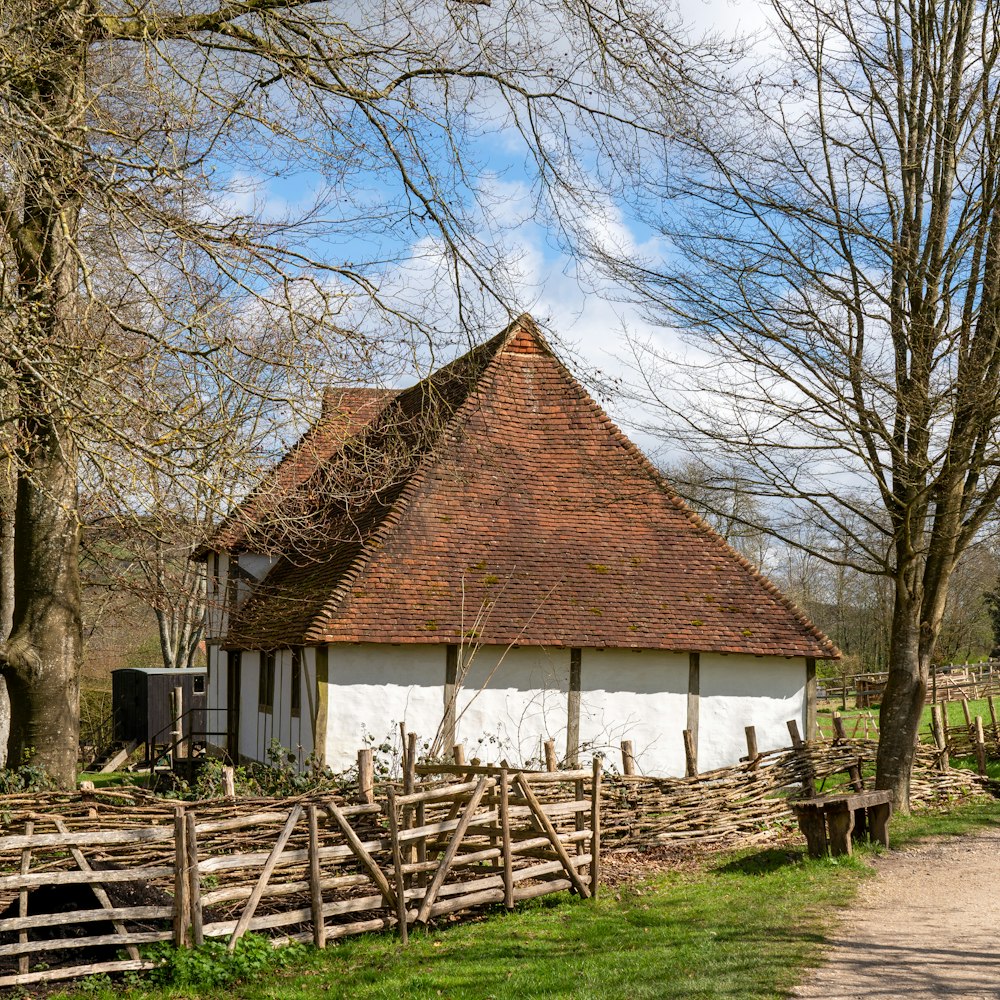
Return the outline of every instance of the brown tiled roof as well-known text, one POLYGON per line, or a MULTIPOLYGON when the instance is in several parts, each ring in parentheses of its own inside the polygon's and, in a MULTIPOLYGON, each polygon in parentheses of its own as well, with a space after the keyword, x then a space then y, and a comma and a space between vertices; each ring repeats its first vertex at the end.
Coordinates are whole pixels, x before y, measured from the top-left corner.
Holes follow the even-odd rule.
POLYGON ((376 417, 398 391, 393 389, 366 387, 330 387, 324 394, 321 416, 292 447, 278 464, 234 511, 228 515, 213 535, 204 541, 194 555, 202 559, 211 551, 274 553, 280 550, 290 515, 283 507, 292 502, 296 490, 323 464, 329 461, 347 441, 376 417))
POLYGON ((391 400, 378 415, 299 486, 313 499, 310 526, 233 617, 227 642, 234 646, 261 647, 330 642, 454 642, 466 640, 505 644, 649 648, 768 655, 836 657, 836 647, 783 596, 682 503, 638 449, 616 427, 552 353, 529 317, 521 317, 499 336, 391 400))

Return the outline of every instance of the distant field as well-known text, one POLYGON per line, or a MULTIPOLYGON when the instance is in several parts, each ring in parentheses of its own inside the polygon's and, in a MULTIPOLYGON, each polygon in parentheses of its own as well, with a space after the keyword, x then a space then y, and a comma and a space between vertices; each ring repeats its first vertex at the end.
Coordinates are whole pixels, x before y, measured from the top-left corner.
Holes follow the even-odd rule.
MULTIPOLYGON (((817 706, 817 723, 821 734, 826 738, 831 738, 833 734, 832 712, 840 711, 848 738, 865 737, 865 722, 868 721, 868 738, 877 738, 877 728, 880 706, 875 704, 869 709, 849 708, 842 710, 839 703, 828 701, 817 706)), ((946 712, 948 727, 957 728, 965 725, 965 718, 961 701, 941 702, 946 712)), ((969 700, 968 704, 971 717, 981 716, 986 727, 992 725, 987 698, 969 700)), ((920 725, 921 738, 931 740, 931 705, 924 707, 920 725)), ((1000 698, 994 697, 994 704, 1000 712, 1000 698)))

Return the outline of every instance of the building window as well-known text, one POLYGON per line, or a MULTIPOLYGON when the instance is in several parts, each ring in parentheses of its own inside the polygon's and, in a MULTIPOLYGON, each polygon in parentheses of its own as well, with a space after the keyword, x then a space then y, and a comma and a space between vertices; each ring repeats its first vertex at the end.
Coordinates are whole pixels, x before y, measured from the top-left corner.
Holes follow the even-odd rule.
POLYGON ((275 651, 269 651, 260 653, 261 660, 260 664, 259 679, 258 707, 260 712, 272 713, 274 703, 275 673, 275 651))
POLYGON ((291 656, 291 690, 290 709, 292 717, 300 717, 301 711, 301 660, 302 650, 293 648, 291 656))

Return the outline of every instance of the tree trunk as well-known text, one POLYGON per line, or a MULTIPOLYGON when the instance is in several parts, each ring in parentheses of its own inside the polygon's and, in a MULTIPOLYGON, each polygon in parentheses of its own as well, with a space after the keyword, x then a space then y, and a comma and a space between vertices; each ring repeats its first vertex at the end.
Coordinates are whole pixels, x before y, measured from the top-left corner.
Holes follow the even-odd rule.
POLYGON ((924 706, 929 672, 930 655, 923 652, 921 644, 920 605, 897 591, 893 620, 887 683, 880 710, 880 737, 877 755, 876 788, 891 790, 893 794, 893 808, 900 812, 909 813, 910 778, 919 726, 924 706))
POLYGON ((38 421, 27 451, 18 484, 14 542, 15 588, 12 635, 0 648, 0 658, 10 697, 12 720, 8 743, 8 762, 15 767, 33 752, 55 780, 65 787, 75 786, 79 727, 79 678, 82 655, 79 567, 79 526, 77 514, 77 457, 71 433, 51 420, 38 421))
POLYGON ((14 464, 12 458, 0 451, 0 522, 0 641, 7 640, 13 627, 14 587, 14 526, 16 479, 13 473, 14 464))
MULTIPOLYGON (((14 590, 14 519, 16 482, 13 472, 14 464, 11 456, 0 452, 0 461, 4 462, 0 470, 0 643, 8 639, 13 625, 14 590)), ((5 678, 0 673, 0 767, 5 767, 7 759, 7 747, 10 730, 10 704, 5 678)))

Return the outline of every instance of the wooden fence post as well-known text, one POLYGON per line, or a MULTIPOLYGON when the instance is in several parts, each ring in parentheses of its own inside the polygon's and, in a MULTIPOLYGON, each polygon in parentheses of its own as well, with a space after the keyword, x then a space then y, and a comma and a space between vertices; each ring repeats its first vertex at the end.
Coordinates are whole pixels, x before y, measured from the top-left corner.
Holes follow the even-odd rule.
POLYGON ((462 765, 466 763, 465 750, 464 744, 455 744, 452 749, 453 760, 456 765, 462 765))
MULTIPOLYGON (((23 919, 28 916, 28 888, 22 888, 19 893, 19 901, 18 916, 23 919)), ((20 874, 24 875, 29 872, 32 852, 29 845, 22 850, 20 866, 20 874)), ((27 954, 22 954, 18 960, 18 970, 20 974, 27 974, 29 970, 29 958, 27 954)), ((19 942, 22 946, 28 943, 28 933, 26 929, 21 929, 18 936, 19 942)), ((25 826, 25 837, 31 837, 34 830, 34 821, 28 820, 25 826)))
MULTIPOLYGON (((1000 726, 998 726, 998 720, 993 695, 988 695, 987 700, 991 721, 991 727, 994 739, 1000 743, 1000 726)), ((992 670, 992 666, 989 668, 992 670)))
POLYGON ((686 777, 694 777, 698 775, 697 754, 697 749, 694 742, 694 737, 691 730, 685 729, 683 732, 683 738, 685 755, 686 773, 686 777))
POLYGON ((985 740, 982 717, 977 715, 974 720, 975 742, 977 760, 978 768, 978 772, 981 776, 985 776, 987 772, 986 763, 986 755, 985 740))
POLYGON ((842 716, 839 711, 833 711, 831 717, 833 732, 833 739, 834 743, 841 742, 846 742, 847 737, 842 716))
POLYGON ((374 804, 374 775, 373 752, 370 747, 359 750, 357 755, 358 767, 358 801, 365 804, 374 804))
POLYGON ((625 776, 633 776, 635 773, 635 759, 632 740, 621 740, 622 770, 625 776))
POLYGON ((592 897, 596 898, 598 894, 601 870, 600 858, 601 842, 601 800, 602 762, 600 758, 595 756, 592 763, 591 820, 591 883, 590 888, 592 897))
POLYGON ((558 770, 558 761, 555 748, 555 742, 552 738, 544 742, 544 754, 547 771, 554 772, 558 770))
POLYGON ((188 810, 185 814, 186 836, 186 852, 189 892, 189 900, 190 920, 193 943, 196 947, 200 947, 204 942, 203 927, 203 911, 201 897, 201 882, 199 866, 198 849, 195 813, 188 810))
POLYGON ((387 790, 387 798, 385 807, 387 816, 395 879, 395 893, 398 924, 401 940, 404 945, 408 943, 407 908, 405 896, 405 884, 402 868, 402 860, 401 847, 399 839, 399 827, 395 799, 395 790, 390 786, 387 790))
POLYGON ((938 751, 938 766, 941 771, 948 771, 950 764, 947 743, 947 733, 943 710, 940 702, 931 706, 932 724, 932 730, 938 751))
MULTIPOLYGON (((405 795, 414 792, 415 780, 416 734, 405 732, 405 723, 400 723, 400 730, 403 746, 402 770, 403 774, 403 791, 405 795)), ((412 827, 414 812, 412 806, 406 805, 402 810, 400 818, 401 829, 405 831, 412 827)), ((407 863, 414 863, 417 855, 417 846, 410 841, 405 849, 405 859, 407 863)))
POLYGON ((313 930, 313 941, 316 948, 324 950, 326 942, 326 930, 323 907, 319 851, 319 829, 316 805, 310 803, 307 810, 309 838, 309 874, 310 896, 313 930))
POLYGON ((500 776, 500 795, 499 808, 501 828, 504 895, 504 905, 508 910, 513 909, 515 904, 513 890, 513 846, 511 837, 509 807, 509 774, 506 768, 502 768, 500 776))
POLYGON ((747 759, 752 770, 758 769, 759 755, 755 728, 752 724, 745 727, 745 734, 747 746, 747 759))
POLYGON ((222 771, 223 789, 224 795, 227 799, 234 800, 236 796, 235 783, 235 769, 231 766, 223 766, 222 771))
MULTIPOLYGON (((834 735, 834 742, 838 744, 843 744, 847 743, 847 735, 842 716, 836 711, 832 713, 832 719, 834 735)), ((852 786, 855 791, 863 791, 864 788, 860 757, 858 763, 849 766, 847 770, 852 786)))
POLYGON ((793 746, 796 751, 802 768, 803 788, 808 798, 815 795, 815 776, 808 755, 806 747, 800 735, 797 720, 787 720, 787 727, 793 746))
POLYGON ((971 737, 973 733, 974 725, 970 709, 968 697, 963 696, 961 703, 967 729, 971 737))
POLYGON ((177 948, 187 947, 190 921, 190 904, 189 885, 187 875, 187 829, 184 808, 180 807, 175 810, 174 817, 175 867, 174 917, 174 943, 177 948))

